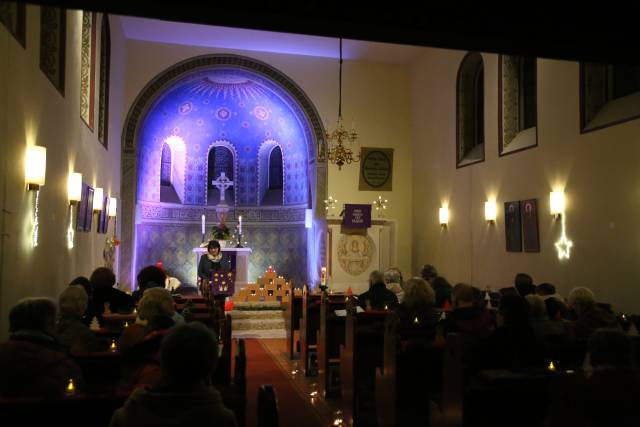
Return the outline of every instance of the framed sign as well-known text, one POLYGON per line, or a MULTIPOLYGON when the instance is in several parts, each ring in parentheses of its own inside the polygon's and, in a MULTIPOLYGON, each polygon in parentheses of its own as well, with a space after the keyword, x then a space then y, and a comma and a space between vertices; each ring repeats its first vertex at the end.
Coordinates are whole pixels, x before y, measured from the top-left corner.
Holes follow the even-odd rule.
POLYGON ((393 154, 393 149, 387 148, 362 147, 360 157, 360 167, 359 190, 364 191, 392 191, 393 154))
POLYGON ((371 227, 371 204, 345 204, 345 211, 343 221, 343 225, 348 228, 367 228, 371 227))

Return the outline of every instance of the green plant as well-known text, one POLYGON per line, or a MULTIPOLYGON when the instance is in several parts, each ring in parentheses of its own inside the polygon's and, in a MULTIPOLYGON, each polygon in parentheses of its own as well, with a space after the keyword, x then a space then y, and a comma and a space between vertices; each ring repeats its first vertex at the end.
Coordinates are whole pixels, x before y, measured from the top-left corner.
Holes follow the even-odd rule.
POLYGON ((223 223, 219 223, 221 224, 215 225, 212 228, 212 237, 217 240, 226 240, 230 239, 231 235, 229 228, 223 223))

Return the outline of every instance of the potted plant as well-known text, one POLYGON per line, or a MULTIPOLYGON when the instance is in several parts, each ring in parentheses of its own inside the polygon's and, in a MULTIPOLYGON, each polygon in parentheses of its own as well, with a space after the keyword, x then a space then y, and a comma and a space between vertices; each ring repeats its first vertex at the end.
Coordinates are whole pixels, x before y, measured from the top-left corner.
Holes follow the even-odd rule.
POLYGON ((213 239, 217 240, 221 243, 221 247, 224 247, 224 242, 230 239, 231 234, 229 229, 224 222, 220 222, 220 223, 212 227, 212 235, 213 239))

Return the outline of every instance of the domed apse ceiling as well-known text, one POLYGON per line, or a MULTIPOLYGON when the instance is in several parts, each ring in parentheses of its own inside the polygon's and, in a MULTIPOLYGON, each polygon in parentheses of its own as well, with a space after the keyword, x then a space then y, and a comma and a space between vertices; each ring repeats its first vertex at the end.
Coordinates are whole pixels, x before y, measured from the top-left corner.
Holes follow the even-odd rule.
POLYGON ((205 206, 207 194, 207 166, 209 149, 216 143, 230 147, 235 155, 236 177, 229 177, 235 181, 235 201, 237 206, 256 206, 259 202, 259 168, 264 167, 260 147, 279 145, 282 151, 283 163, 283 200, 285 205, 300 205, 308 203, 307 154, 308 147, 305 128, 300 121, 296 103, 275 83, 250 71, 231 68, 217 68, 193 73, 179 80, 165 91, 150 109, 145 118, 139 138, 138 188, 137 198, 139 202, 160 202, 160 177, 162 146, 166 141, 171 146, 175 163, 182 169, 174 173, 174 184, 183 204, 205 206))

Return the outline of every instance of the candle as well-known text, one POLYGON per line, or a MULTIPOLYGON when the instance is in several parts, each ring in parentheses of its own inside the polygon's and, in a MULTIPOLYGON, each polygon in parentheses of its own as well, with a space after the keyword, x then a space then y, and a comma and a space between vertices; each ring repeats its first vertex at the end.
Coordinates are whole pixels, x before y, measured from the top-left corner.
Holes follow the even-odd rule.
POLYGON ((326 271, 327 271, 326 267, 322 267, 321 272, 321 286, 326 286, 326 271))
POLYGON ((239 229, 239 234, 242 234, 242 216, 239 216, 239 221, 238 225, 239 229))
POLYGON ((206 234, 205 233, 205 214, 202 214, 201 219, 201 225, 202 235, 206 234))

